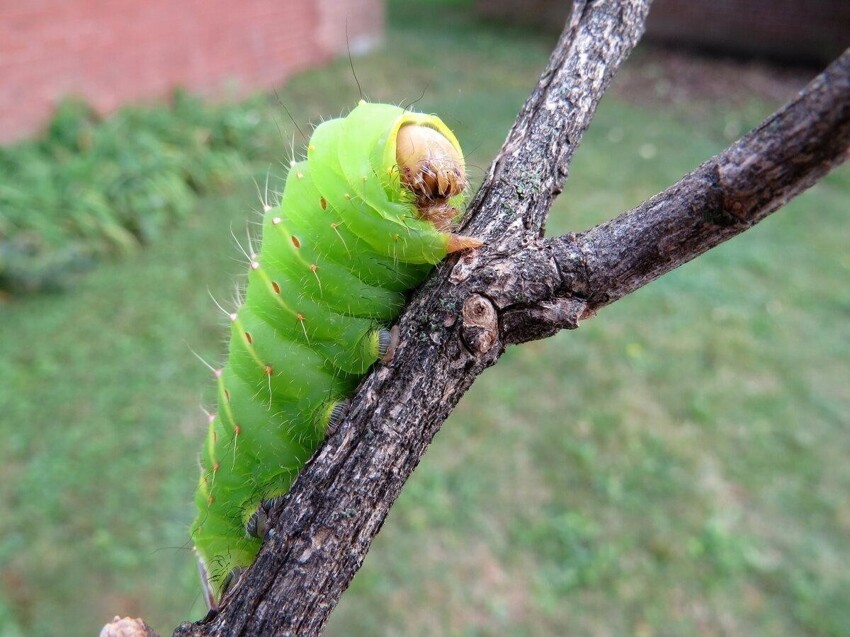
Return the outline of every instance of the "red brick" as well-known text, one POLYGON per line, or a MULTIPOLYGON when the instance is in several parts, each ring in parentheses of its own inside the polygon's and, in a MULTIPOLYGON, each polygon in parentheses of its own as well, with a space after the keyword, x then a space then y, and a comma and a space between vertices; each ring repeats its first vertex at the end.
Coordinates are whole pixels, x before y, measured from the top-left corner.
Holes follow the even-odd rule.
POLYGON ((100 112, 108 112, 131 100, 164 97, 176 86, 209 95, 227 95, 235 85, 243 94, 281 82, 292 73, 322 63, 346 51, 345 38, 346 22, 352 49, 380 41, 383 27, 383 2, 379 0, 244 0, 238 3, 227 0, 105 0, 32 1, 0 4, 0 143, 24 137, 43 125, 57 102, 66 95, 82 96, 100 112))

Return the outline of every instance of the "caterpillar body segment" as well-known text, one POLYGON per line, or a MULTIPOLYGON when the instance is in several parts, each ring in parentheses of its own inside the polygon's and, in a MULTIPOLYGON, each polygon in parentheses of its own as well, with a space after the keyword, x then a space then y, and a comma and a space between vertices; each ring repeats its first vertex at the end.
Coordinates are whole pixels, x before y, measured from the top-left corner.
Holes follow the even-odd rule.
MULTIPOLYGON (((365 284, 392 292, 406 292, 430 270, 430 266, 407 264, 405 268, 398 269, 399 261, 393 258, 392 250, 384 250, 389 256, 374 252, 370 243, 354 232, 356 228, 360 233, 378 232, 386 236, 383 228, 373 219, 360 219, 360 215, 351 216, 358 210, 357 202, 351 203, 354 196, 341 171, 332 167, 320 166, 314 172, 307 166, 307 162, 302 162, 291 170, 286 181, 285 193, 291 193, 292 205, 286 209, 286 216, 272 217, 299 223, 308 218, 313 224, 314 241, 325 250, 325 257, 348 268, 356 256, 372 251, 373 259, 357 259, 358 270, 355 276, 365 284), (325 214, 313 223, 317 212, 315 202, 321 207, 322 198, 326 203, 325 214)), ((336 120, 331 120, 320 125, 313 134, 314 139, 327 125, 336 120)), ((336 152, 321 155, 328 161, 336 161, 336 152)), ((315 155, 315 150, 307 152, 315 155)))
POLYGON ((288 491, 298 472, 329 431, 335 431, 348 408, 348 398, 368 368, 380 358, 390 359, 398 342, 398 328, 388 329, 404 305, 406 296, 448 252, 480 245, 476 239, 452 234, 448 227, 458 217, 466 182, 461 149, 453 134, 437 117, 404 111, 394 106, 361 102, 347 117, 324 122, 316 128, 308 144, 306 160, 292 164, 279 205, 265 208, 260 252, 251 255, 244 303, 232 313, 228 362, 217 371, 217 404, 200 457, 201 475, 195 500, 197 512, 191 531, 208 600, 214 608, 226 590, 254 560, 268 529, 268 513, 276 500, 288 491))
MULTIPOLYGON (((400 179, 395 156, 395 144, 387 129, 369 123, 368 110, 358 107, 343 120, 331 120, 319 126, 311 139, 308 161, 318 187, 333 193, 332 201, 339 205, 352 232, 369 244, 373 252, 391 260, 400 274, 420 270, 415 264, 435 264, 447 255, 448 235, 437 231, 432 224, 420 219, 414 205, 414 196, 409 190, 400 188, 400 179), (380 146, 378 155, 383 163, 387 156, 392 157, 392 164, 373 165, 375 150, 380 139, 385 139, 384 146, 391 145, 389 153, 380 146), (355 154, 343 157, 342 152, 353 147, 358 144, 355 154), (340 191, 339 174, 343 179, 347 189, 340 191), (332 164, 336 159, 339 168, 332 164)), ((389 130, 398 130, 400 123, 389 130)))

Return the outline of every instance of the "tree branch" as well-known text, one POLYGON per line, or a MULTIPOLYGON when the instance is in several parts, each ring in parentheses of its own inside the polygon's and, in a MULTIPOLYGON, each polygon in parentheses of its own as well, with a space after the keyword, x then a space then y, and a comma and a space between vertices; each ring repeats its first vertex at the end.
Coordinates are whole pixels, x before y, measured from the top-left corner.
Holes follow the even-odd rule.
MULTIPOLYGON (((519 261, 537 285, 516 298, 498 298, 497 307, 503 312, 502 339, 511 344, 542 338, 563 329, 577 326, 577 319, 591 316, 601 307, 619 299, 758 223, 850 157, 850 48, 798 94, 796 98, 718 156, 707 161, 672 186, 628 212, 579 235, 567 235, 532 244, 511 258, 519 261)), ((474 287, 481 293, 492 287, 483 281, 493 273, 479 266, 474 287)), ((502 263, 491 267, 504 270, 502 263)))
POLYGON ((671 187, 620 217, 590 230, 580 237, 581 250, 588 255, 589 289, 593 291, 587 302, 592 310, 614 301, 758 223, 847 159, 850 154, 850 52, 849 48, 791 102, 725 151, 706 162, 671 187))
POLYGON ((464 230, 492 245, 497 240, 501 250, 509 251, 528 239, 540 237, 552 203, 561 190, 568 175, 569 163, 595 113, 598 103, 613 77, 642 34, 650 0, 624 0, 588 2, 575 1, 566 27, 535 89, 526 101, 469 209, 464 230))
POLYGON ((582 234, 541 239, 548 210, 567 176, 569 162, 609 81, 639 37, 650 0, 601 0, 591 3, 576 1, 569 23, 539 83, 520 114, 470 209, 466 231, 487 241, 482 249, 441 265, 414 298, 399 322, 403 339, 391 365, 377 367, 362 383, 345 421, 302 472, 290 492, 272 512, 273 527, 257 561, 226 598, 219 613, 204 623, 182 625, 174 635, 319 635, 333 607, 356 572, 395 499, 444 420, 478 375, 497 361, 507 344, 548 336, 561 328, 574 328, 583 317, 756 223, 848 155, 848 53, 811 85, 803 96, 717 158, 709 161, 674 186, 621 217, 582 234))

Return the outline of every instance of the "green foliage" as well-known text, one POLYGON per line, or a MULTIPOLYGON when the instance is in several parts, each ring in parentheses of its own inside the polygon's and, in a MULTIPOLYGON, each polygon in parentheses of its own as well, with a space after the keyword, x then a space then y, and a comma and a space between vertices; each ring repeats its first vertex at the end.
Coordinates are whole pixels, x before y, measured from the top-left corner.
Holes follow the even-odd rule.
POLYGON ((80 101, 63 102, 40 139, 0 149, 0 290, 23 291, 49 290, 63 287, 70 273, 81 271, 105 256, 126 255, 159 238, 165 229, 186 218, 203 193, 222 190, 237 178, 245 178, 244 160, 256 152, 255 128, 259 118, 250 105, 212 107, 182 93, 175 93, 170 106, 157 108, 129 107, 102 121, 80 101))

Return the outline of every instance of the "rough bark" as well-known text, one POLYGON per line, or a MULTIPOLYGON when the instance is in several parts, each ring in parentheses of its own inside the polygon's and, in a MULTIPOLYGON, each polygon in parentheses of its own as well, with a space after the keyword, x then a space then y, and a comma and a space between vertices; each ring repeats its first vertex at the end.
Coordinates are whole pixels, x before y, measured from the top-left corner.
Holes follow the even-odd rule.
POLYGON ((486 240, 483 248, 443 264, 415 296, 399 322, 403 339, 391 364, 378 367, 362 382, 345 420, 303 471, 287 496, 272 512, 273 527, 257 561, 223 602, 220 612, 201 623, 181 625, 174 635, 317 635, 363 560, 394 501, 452 408, 481 372, 496 362, 507 345, 544 337, 564 328, 576 328, 580 319, 756 223, 847 157, 850 140, 850 50, 809 86, 799 98, 719 156, 705 163, 672 187, 618 218, 581 234, 544 239, 541 234, 552 200, 561 190, 571 158, 613 74, 639 38, 650 0, 602 0, 592 3, 576 2, 570 21, 538 85, 521 112, 470 209, 465 231, 486 240))

